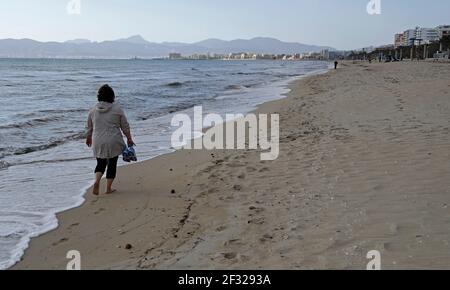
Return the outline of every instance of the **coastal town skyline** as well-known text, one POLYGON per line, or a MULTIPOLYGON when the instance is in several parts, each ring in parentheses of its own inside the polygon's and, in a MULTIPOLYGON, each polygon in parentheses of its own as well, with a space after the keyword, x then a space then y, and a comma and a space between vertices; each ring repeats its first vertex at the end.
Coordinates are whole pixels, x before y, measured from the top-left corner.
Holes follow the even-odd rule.
POLYGON ((150 42, 140 35, 136 35, 126 38, 98 42, 87 39, 74 39, 63 42, 41 42, 30 39, 0 39, 0 45, 6 46, 0 49, 0 58, 74 58, 147 59, 192 60, 331 60, 362 57, 366 59, 369 53, 373 56, 377 54, 403 55, 400 50, 417 46, 426 45, 426 51, 422 51, 425 58, 433 57, 435 53, 443 53, 448 54, 448 40, 450 36, 450 25, 444 24, 431 28, 416 26, 394 35, 391 42, 348 50, 340 50, 327 46, 321 46, 290 42, 284 42, 274 38, 257 37, 250 39, 237 39, 230 41, 226 41, 218 39, 209 39, 195 43, 176 43, 166 42, 158 43, 150 42), (101 54, 102 50, 112 48, 121 50, 119 54, 106 56, 101 54), (159 51, 159 55, 148 55, 149 51, 159 51), (128 54, 136 51, 136 54, 128 54))

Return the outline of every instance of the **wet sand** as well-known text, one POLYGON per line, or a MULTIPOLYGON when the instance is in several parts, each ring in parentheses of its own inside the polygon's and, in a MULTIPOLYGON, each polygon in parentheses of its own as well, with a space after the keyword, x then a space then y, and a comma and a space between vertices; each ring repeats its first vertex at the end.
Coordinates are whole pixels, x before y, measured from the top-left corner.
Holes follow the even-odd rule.
POLYGON ((80 250, 82 269, 366 269, 366 253, 375 249, 381 252, 383 269, 450 269, 450 67, 448 63, 405 62, 387 64, 345 63, 339 70, 291 83, 292 92, 285 99, 265 104, 259 108, 259 113, 280 113, 280 156, 277 160, 261 162, 259 151, 180 151, 138 164, 120 168, 116 194, 97 198, 88 195, 84 206, 59 214, 60 228, 33 240, 23 259, 14 269, 66 269, 68 250, 80 250))

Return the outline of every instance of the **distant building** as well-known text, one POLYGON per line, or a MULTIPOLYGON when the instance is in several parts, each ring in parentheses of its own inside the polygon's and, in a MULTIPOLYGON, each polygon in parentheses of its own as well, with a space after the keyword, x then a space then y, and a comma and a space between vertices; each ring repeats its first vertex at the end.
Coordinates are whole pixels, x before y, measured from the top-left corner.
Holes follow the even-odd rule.
POLYGON ((319 60, 324 59, 324 55, 330 58, 329 54, 333 53, 328 51, 320 53, 296 54, 280 54, 276 55, 274 54, 269 54, 248 52, 244 52, 224 54, 194 54, 189 56, 183 57, 177 54, 170 54, 169 59, 179 59, 206 60, 279 60, 292 61, 304 59, 310 59, 319 60))
POLYGON ((404 30, 403 37, 403 46, 412 46, 414 43, 414 39, 416 39, 416 29, 409 29, 405 31, 404 30))
MULTIPOLYGON (((440 33, 447 33, 445 26, 442 26, 442 29, 436 28, 425 28, 417 27, 414 29, 409 29, 403 32, 403 34, 395 34, 395 40, 394 47, 407 46, 417 45, 424 44, 428 44, 432 42, 438 41, 440 38, 440 33)), ((446 28, 450 30, 450 27, 446 28)))
POLYGON ((405 43, 404 38, 404 34, 402 33, 398 34, 395 34, 395 38, 394 45, 396 48, 403 46, 404 46, 405 43))
POLYGON ((439 40, 439 36, 438 31, 436 28, 420 28, 416 29, 416 38, 422 40, 420 41, 423 45, 424 43, 428 44, 432 42, 437 41, 439 40))
POLYGON ((170 53, 169 55, 169 59, 173 60, 177 60, 182 59, 182 55, 179 53, 170 53))
POLYGON ((449 37, 450 35, 450 25, 443 25, 439 26, 435 29, 437 30, 439 39, 442 39, 444 37, 449 37))
POLYGON ((321 57, 325 60, 331 59, 330 58, 330 51, 327 49, 325 49, 321 51, 321 57))
POLYGON ((257 59, 267 60, 271 60, 274 59, 274 55, 270 54, 258 54, 256 58, 257 59))
POLYGON ((344 58, 348 56, 351 52, 347 51, 331 51, 330 54, 330 60, 344 59, 344 58))

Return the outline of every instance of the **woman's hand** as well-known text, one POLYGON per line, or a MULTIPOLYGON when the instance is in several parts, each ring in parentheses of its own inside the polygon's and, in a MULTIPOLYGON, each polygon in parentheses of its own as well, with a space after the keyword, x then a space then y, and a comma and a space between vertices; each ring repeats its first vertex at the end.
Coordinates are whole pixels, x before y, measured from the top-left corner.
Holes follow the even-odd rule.
POLYGON ((92 147, 92 137, 90 136, 89 135, 86 139, 86 144, 89 148, 92 147))
POLYGON ((126 139, 128 140, 127 141, 128 147, 131 147, 136 145, 131 137, 126 139))

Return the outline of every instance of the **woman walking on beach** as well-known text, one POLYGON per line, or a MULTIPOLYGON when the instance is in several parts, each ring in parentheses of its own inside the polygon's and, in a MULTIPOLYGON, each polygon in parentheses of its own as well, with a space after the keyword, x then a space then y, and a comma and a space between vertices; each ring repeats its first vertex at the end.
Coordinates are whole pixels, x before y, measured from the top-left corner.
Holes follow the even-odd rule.
POLYGON ((99 195, 100 182, 106 170, 106 189, 105 194, 110 194, 114 192, 112 185, 116 176, 118 158, 127 147, 123 139, 124 134, 127 138, 128 146, 133 146, 134 142, 131 134, 130 127, 125 114, 119 105, 115 103, 115 94, 113 89, 108 85, 103 85, 98 91, 98 102, 95 107, 90 110, 87 123, 87 137, 86 142, 87 146, 93 148, 94 155, 97 159, 97 165, 95 169, 95 183, 93 189, 93 195, 99 195))

